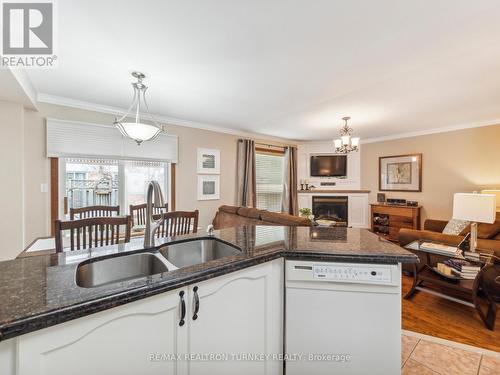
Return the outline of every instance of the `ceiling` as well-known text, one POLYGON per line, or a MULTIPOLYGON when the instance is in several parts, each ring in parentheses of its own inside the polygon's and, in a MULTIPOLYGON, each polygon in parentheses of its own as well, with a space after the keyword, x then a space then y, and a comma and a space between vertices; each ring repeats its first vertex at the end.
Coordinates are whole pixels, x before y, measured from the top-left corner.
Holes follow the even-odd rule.
POLYGON ((336 136, 345 115, 352 116, 351 125, 359 137, 370 138, 482 122, 493 122, 500 117, 500 0, 466 0, 403 1, 397 0, 288 0, 130 1, 65 0, 57 2, 56 53, 58 57, 58 68, 27 71, 38 93, 111 106, 127 108, 131 101, 130 71, 140 70, 147 74, 148 100, 152 113, 180 120, 298 140, 325 140, 336 136))

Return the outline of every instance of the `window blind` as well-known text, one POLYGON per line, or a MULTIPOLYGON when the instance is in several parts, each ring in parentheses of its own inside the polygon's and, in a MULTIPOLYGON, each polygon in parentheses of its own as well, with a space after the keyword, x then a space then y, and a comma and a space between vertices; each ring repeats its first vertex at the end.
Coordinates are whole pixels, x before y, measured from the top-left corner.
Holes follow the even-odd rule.
POLYGON ((257 208, 272 211, 281 211, 282 207, 282 198, 284 174, 284 156, 280 155, 265 154, 261 153, 256 153, 256 194, 257 198, 256 202, 257 208))
POLYGON ((126 159, 131 160, 151 160, 176 163, 178 159, 178 137, 174 135, 162 134, 155 140, 146 142, 138 146, 134 141, 122 136, 118 129, 113 126, 61 120, 48 118, 46 122, 47 128, 47 157, 78 157, 126 159))

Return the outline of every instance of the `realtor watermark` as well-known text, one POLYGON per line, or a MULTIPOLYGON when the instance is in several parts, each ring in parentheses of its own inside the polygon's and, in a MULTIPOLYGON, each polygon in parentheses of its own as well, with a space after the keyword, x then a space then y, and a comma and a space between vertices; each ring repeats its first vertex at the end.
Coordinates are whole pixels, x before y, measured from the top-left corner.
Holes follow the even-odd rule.
POLYGON ((54 3, 50 1, 29 2, 23 1, 7 1, 2 1, 1 7, 2 33, 2 43, 0 61, 1 67, 44 68, 49 68, 54 67, 57 61, 57 56, 55 53, 55 37, 54 39, 55 20, 54 3))
POLYGON ((352 358, 350 354, 330 353, 273 353, 269 354, 261 353, 178 353, 150 353, 148 358, 150 362, 183 361, 199 361, 203 362, 220 361, 243 361, 247 362, 280 361, 287 361, 291 362, 298 361, 323 362, 350 362, 352 358))

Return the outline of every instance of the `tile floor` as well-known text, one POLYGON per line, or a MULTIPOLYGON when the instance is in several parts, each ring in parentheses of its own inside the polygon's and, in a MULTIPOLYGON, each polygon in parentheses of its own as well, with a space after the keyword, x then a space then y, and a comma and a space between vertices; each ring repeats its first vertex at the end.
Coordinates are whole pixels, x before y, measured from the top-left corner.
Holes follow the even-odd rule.
POLYGON ((485 375, 500 374, 500 353, 490 352, 483 349, 473 347, 459 344, 446 340, 436 339, 432 337, 413 333, 405 330, 402 337, 402 375, 485 375))

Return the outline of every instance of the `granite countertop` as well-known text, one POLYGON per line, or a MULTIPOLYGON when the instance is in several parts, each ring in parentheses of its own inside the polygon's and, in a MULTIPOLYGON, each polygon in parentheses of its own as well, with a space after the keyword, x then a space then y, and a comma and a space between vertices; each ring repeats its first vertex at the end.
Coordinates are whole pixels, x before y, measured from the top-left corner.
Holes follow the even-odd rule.
POLYGON ((165 245, 208 237, 205 233, 157 239, 155 248, 144 250, 141 239, 132 239, 130 243, 93 249, 22 258, 0 262, 0 341, 127 303, 281 257, 292 259, 347 262, 384 263, 415 263, 419 261, 415 255, 394 244, 387 241, 364 229, 342 228, 262 226, 250 226, 223 229, 214 233, 214 238, 238 246, 242 251, 238 254, 152 276, 90 288, 79 288, 75 282, 76 267, 81 262, 137 252, 154 251, 165 245))

